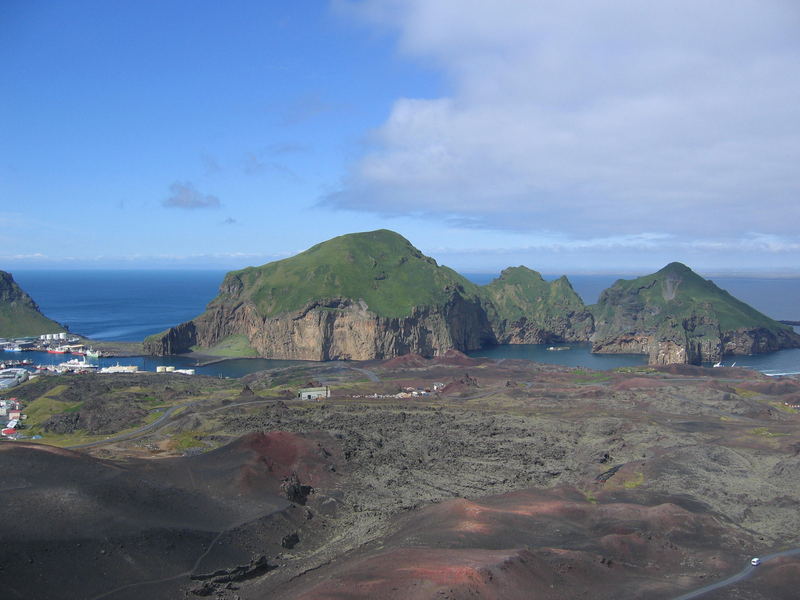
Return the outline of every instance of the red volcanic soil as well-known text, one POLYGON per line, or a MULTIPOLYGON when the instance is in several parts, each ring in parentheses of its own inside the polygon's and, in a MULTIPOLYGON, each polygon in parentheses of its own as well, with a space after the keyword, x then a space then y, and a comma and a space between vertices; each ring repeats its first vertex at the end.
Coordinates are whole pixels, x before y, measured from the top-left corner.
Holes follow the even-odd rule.
POLYGON ((429 360, 418 354, 414 354, 413 353, 396 357, 382 362, 381 366, 388 369, 413 368, 427 367, 430 363, 429 360))
POLYGON ((745 540, 737 539, 711 515, 697 511, 698 506, 682 507, 680 499, 633 493, 600 494, 591 503, 579 490, 563 487, 546 490, 533 489, 475 500, 458 499, 443 502, 398 519, 395 533, 381 542, 381 551, 370 553, 365 551, 322 568, 305 586, 282 590, 278 597, 329 599, 405 598, 573 599, 670 598, 711 574, 733 572, 741 561, 737 554, 745 540), (720 553, 720 541, 732 550, 720 553))
POLYGON ((103 461, 77 452, 27 443, 0 444, 0 469, 6 475, 1 483, 3 517, 0 521, 0 566, 12 580, 4 584, 3 597, 66 599, 101 597, 105 592, 122 587, 112 598, 176 598, 181 587, 202 585, 204 574, 239 566, 239 575, 270 569, 266 557, 281 553, 283 538, 302 529, 308 516, 301 504, 316 497, 313 488, 321 491, 336 484, 336 465, 341 456, 335 439, 323 434, 302 435, 279 432, 249 434, 226 446, 197 457, 154 460, 103 461), (252 553, 257 548, 261 558, 252 553))
POLYGON ((800 385, 797 381, 788 380, 778 381, 772 380, 762 382, 754 381, 742 383, 739 387, 755 392, 766 395, 783 395, 796 393, 800 392, 800 385))
POLYGON ((454 349, 449 349, 444 354, 428 359, 418 354, 409 354, 400 356, 381 362, 380 366, 386 369, 421 368, 435 366, 456 366, 473 367, 481 364, 486 361, 472 358, 459 351, 454 349))
POLYGON ((631 377, 633 378, 622 379, 612 386, 615 391, 624 391, 634 389, 649 389, 665 387, 669 385, 669 381, 664 381, 648 378, 643 378, 631 377))
POLYGON ((389 600, 409 600, 437 598, 481 598, 486 600, 545 598, 562 598, 562 595, 546 594, 532 595, 530 581, 537 581, 544 589, 556 584, 557 578, 547 562, 526 550, 446 550, 427 548, 404 548, 380 553, 346 566, 340 576, 297 596, 298 600, 339 600, 347 598, 379 598, 389 600))
POLYGON ((470 367, 479 365, 486 361, 469 357, 460 351, 453 349, 451 349, 446 351, 443 355, 438 356, 433 359, 435 363, 441 365, 470 367))
POLYGON ((210 452, 189 458, 166 459, 155 463, 159 467, 163 464, 185 465, 185 468, 201 470, 207 479, 214 479, 214 488, 229 490, 255 495, 270 493, 281 495, 287 478, 295 477, 303 484, 318 488, 331 487, 338 476, 330 469, 331 465, 344 463, 340 450, 334 439, 324 434, 301 435, 282 431, 264 433, 250 433, 225 446, 210 452))
POLYGON ((748 379, 754 377, 754 372, 749 369, 740 368, 722 367, 711 369, 701 366, 682 364, 673 364, 662 366, 655 366, 649 367, 660 372, 687 377, 720 377, 729 378, 748 379))

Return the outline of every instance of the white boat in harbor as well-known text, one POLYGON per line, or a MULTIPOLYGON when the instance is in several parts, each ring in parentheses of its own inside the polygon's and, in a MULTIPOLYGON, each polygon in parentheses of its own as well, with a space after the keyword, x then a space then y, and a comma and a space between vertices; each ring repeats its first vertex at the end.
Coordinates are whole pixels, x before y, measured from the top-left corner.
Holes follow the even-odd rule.
MULTIPOLYGON (((721 361, 719 361, 712 366, 715 368, 722 367, 724 366, 721 361)), ((731 368, 735 367, 736 363, 735 361, 731 364, 730 368, 731 368)))
POLYGON ((100 366, 86 362, 86 360, 71 359, 56 366, 56 370, 60 372, 94 372, 100 366))

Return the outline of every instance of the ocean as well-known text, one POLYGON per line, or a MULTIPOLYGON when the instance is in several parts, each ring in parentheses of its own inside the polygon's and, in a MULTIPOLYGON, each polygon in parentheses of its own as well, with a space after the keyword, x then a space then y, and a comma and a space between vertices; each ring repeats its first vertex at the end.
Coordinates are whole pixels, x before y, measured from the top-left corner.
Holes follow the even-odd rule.
MULTIPOLYGON (((34 299, 47 316, 68 326, 70 331, 95 339, 115 341, 137 341, 199 315, 216 293, 226 271, 218 270, 23 270, 12 273, 16 280, 34 299)), ((774 319, 800 320, 800 278, 710 277, 718 285, 774 319)), ((549 353, 543 345, 517 346, 501 346, 474 354, 504 358, 526 358, 539 361, 598 369, 606 369, 645 363, 645 357, 632 355, 600 356, 590 354, 587 346, 578 344, 567 351, 549 353)), ((771 373, 800 371, 800 350, 785 350, 767 355, 741 358, 738 364, 771 373)), ((613 275, 568 275, 574 288, 587 304, 596 302, 601 292, 619 278, 632 277, 613 275)), ((263 361, 259 359, 241 359, 200 368, 198 372, 214 375, 240 376, 245 373, 286 363, 286 361, 263 361)), ((171 360, 144 358, 122 360, 126 364, 139 364, 143 368, 154 370, 156 363, 190 367, 189 361, 179 357, 171 360)), ((464 275, 477 284, 486 284, 497 275, 472 273, 464 275)), ((48 361, 60 360, 53 354, 48 361)), ((557 277, 545 275, 546 280, 557 277)), ((4 358, 21 358, 17 355, 4 358)))
POLYGON ((13 275, 18 284, 38 303, 41 310, 48 317, 67 326, 71 332, 94 339, 114 341, 141 341, 147 336, 161 331, 197 316, 216 295, 225 273, 218 270, 210 271, 133 270, 129 271, 83 270, 43 271, 15 271, 13 275))

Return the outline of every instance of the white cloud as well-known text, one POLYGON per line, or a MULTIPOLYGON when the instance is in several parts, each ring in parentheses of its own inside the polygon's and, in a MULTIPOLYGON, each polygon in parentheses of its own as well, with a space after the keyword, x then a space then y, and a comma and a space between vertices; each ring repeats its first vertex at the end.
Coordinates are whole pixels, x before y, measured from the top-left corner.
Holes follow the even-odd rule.
POLYGON ((220 199, 213 195, 201 193, 189 182, 182 183, 177 182, 170 185, 170 196, 162 202, 163 206, 171 208, 191 209, 220 208, 220 199))
POLYGON ((565 233, 580 237, 604 237, 652 231, 684 236, 729 236, 750 230, 775 235, 793 232, 800 217, 800 4, 785 0, 761 0, 648 3, 633 1, 577 1, 379 0, 367 3, 345 3, 345 8, 368 22, 396 30, 401 53, 441 69, 452 93, 435 99, 398 98, 384 124, 373 134, 371 148, 353 167, 341 190, 322 201, 334 207, 393 215, 436 215, 461 226, 565 233))

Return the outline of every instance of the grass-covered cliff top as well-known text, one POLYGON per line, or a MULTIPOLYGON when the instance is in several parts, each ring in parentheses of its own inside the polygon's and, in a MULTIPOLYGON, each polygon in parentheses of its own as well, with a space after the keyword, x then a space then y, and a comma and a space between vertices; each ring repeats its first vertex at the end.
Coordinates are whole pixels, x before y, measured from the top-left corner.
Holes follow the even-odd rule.
POLYGON ((222 302, 251 301, 262 316, 269 317, 300 309, 310 301, 341 297, 365 301, 372 312, 385 317, 398 317, 410 315, 414 306, 438 306, 448 299, 454 287, 460 287, 466 297, 476 297, 479 293, 478 287, 451 269, 437 265, 436 261, 424 255, 402 236, 388 229, 340 236, 316 245, 295 256, 258 267, 252 267, 228 273, 220 289, 220 294, 209 306, 222 302))
POLYGON ((591 307, 597 321, 613 322, 616 311, 626 311, 631 314, 637 313, 644 322, 660 323, 667 317, 672 317, 678 321, 695 316, 709 317, 717 320, 722 331, 757 328, 791 330, 729 294, 709 280, 703 278, 681 263, 673 262, 655 273, 630 280, 619 280, 602 293, 597 304, 591 307))
POLYGON ((510 321, 515 321, 523 317, 530 319, 545 320, 551 317, 561 316, 584 308, 584 304, 565 276, 551 282, 545 281, 539 273, 524 266, 506 268, 497 278, 481 289, 492 302, 500 318, 510 321))
POLYGON ((27 293, 23 291, 15 281, 10 273, 0 270, 0 337, 8 338, 40 335, 46 333, 53 333, 65 331, 64 327, 44 316, 39 310, 37 305, 27 293))

